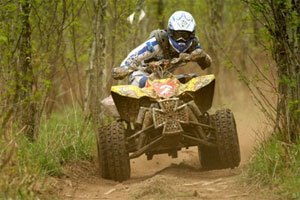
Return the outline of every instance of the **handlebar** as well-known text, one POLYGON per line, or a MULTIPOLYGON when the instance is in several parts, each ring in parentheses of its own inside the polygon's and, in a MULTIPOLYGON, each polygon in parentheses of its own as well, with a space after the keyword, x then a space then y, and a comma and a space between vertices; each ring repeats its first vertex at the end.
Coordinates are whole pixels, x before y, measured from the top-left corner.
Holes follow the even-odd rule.
POLYGON ((123 79, 134 71, 140 70, 143 71, 149 72, 150 74, 155 73, 161 78, 167 74, 165 73, 171 73, 170 71, 174 70, 175 68, 179 67, 183 64, 187 63, 189 61, 187 58, 183 59, 183 57, 177 57, 179 58, 174 58, 170 60, 166 59, 163 59, 158 61, 154 61, 147 63, 144 64, 140 66, 136 65, 133 65, 128 68, 123 68, 119 67, 113 68, 112 75, 114 79, 119 80, 123 79))

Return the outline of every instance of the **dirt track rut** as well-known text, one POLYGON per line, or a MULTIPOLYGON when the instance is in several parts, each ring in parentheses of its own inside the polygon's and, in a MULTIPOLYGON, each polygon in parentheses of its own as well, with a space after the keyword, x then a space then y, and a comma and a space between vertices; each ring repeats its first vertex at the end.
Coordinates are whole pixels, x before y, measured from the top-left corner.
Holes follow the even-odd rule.
POLYGON ((158 156, 152 161, 147 161, 145 157, 140 158, 132 161, 132 178, 122 183, 101 179, 96 166, 90 163, 75 163, 66 167, 65 173, 68 177, 58 180, 57 185, 60 190, 59 194, 62 199, 112 199, 116 200, 131 199, 222 199, 279 199, 269 191, 259 190, 257 188, 246 185, 241 181, 241 176, 242 168, 224 170, 206 171, 201 171, 199 164, 197 164, 197 155, 195 150, 185 150, 178 159, 172 160, 165 156, 158 156))

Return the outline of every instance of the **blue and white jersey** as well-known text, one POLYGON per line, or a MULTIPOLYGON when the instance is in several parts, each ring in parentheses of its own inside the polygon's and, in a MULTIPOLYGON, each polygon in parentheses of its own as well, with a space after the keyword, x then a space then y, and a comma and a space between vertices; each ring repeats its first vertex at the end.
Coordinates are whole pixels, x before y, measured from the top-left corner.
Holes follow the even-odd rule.
MULTIPOLYGON (((120 67, 127 69, 134 65, 140 66, 141 65, 148 61, 154 60, 169 59, 174 58, 179 56, 179 52, 175 51, 169 42, 169 39, 165 31, 158 30, 162 34, 161 37, 165 39, 162 41, 167 41, 167 44, 160 44, 157 38, 153 37, 149 39, 131 51, 121 64, 120 67)), ((129 75, 129 83, 137 86, 141 88, 145 86, 146 81, 149 75, 148 73, 142 70, 138 70, 133 72, 129 75)), ((194 37, 188 46, 183 52, 190 53, 196 49, 201 49, 200 42, 199 44, 198 38, 194 37)), ((197 61, 200 66, 199 62, 197 61)))
POLYGON ((151 38, 140 45, 131 51, 128 56, 124 59, 120 66, 120 67, 124 68, 128 68, 133 64, 140 64, 149 59, 154 58, 163 58, 163 51, 155 37, 153 37, 151 38))

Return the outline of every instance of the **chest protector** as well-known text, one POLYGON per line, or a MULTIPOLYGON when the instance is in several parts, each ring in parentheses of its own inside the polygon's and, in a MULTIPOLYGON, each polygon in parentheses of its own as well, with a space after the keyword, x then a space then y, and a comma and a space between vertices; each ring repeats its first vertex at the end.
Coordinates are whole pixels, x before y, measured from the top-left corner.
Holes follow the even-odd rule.
MULTIPOLYGON (((173 48, 169 42, 169 39, 166 30, 157 29, 157 30, 152 31, 150 34, 150 38, 155 37, 158 42, 158 43, 162 49, 164 59, 170 59, 175 58, 179 56, 179 53, 173 48)), ((192 44, 187 50, 185 53, 190 53, 194 50, 195 50, 198 45, 199 47, 199 42, 197 37, 193 38, 192 44)))

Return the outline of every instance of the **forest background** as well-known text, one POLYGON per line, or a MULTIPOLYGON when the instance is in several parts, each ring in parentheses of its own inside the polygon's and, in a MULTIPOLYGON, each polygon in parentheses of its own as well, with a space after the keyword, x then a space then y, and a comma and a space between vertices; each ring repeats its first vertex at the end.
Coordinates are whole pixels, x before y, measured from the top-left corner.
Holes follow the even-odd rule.
MULTIPOLYGON (((296 188, 300 187, 299 171, 300 157, 298 137, 299 133, 299 99, 300 95, 299 82, 299 41, 300 23, 299 16, 300 10, 298 1, 270 0, 266 1, 258 0, 245 1, 227 0, 137 0, 76 0, 57 0, 53 1, 33 0, 2 0, 0 4, 0 114, 0 178, 1 197, 32 197, 44 192, 45 188, 43 182, 47 176, 61 176, 63 165, 71 161, 95 159, 95 139, 94 130, 108 119, 99 101, 109 95, 110 85, 119 83, 111 79, 111 69, 118 66, 131 50, 149 37, 151 31, 158 28, 166 29, 168 17, 175 11, 182 10, 190 12, 195 18, 197 25, 196 33, 203 47, 213 58, 213 65, 206 73, 214 73, 219 84, 216 89, 216 105, 221 106, 240 96, 241 88, 252 96, 274 133, 272 139, 264 142, 261 148, 257 149, 254 164, 250 164, 249 174, 258 178, 254 180, 270 184, 281 184, 280 191, 286 191, 284 195, 300 197, 296 188), (231 86, 233 79, 241 81, 231 86), (134 13, 132 21, 127 18, 134 13)), ((192 66, 189 70, 204 74, 199 68, 192 66)))

